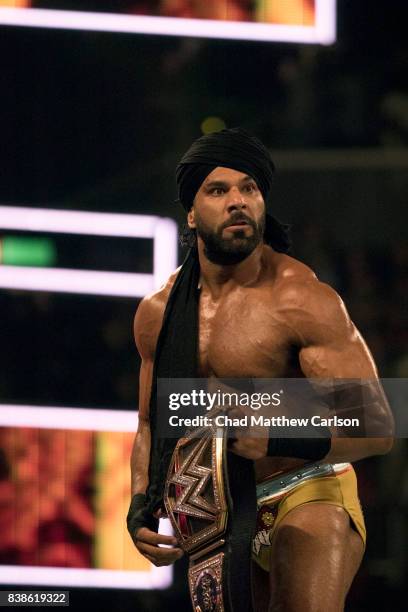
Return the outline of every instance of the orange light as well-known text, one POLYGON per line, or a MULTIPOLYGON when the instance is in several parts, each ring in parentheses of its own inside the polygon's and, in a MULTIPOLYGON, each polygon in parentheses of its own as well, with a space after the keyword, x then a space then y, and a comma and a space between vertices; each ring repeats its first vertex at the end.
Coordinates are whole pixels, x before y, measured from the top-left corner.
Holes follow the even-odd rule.
POLYGON ((315 0, 259 0, 257 8, 257 21, 269 23, 291 25, 313 26, 315 23, 315 0))
POLYGON ((0 0, 0 6, 6 7, 17 8, 27 8, 31 6, 31 0, 0 0))

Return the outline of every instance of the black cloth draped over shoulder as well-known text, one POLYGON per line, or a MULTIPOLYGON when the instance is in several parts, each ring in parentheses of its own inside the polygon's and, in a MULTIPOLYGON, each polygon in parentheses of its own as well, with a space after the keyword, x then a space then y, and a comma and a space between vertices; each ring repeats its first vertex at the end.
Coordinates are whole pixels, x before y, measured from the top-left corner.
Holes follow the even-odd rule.
POLYGON ((188 254, 178 274, 169 296, 164 315, 162 326, 157 343, 153 373, 150 406, 151 447, 149 470, 149 484, 146 494, 146 512, 150 514, 160 507, 162 503, 165 482, 171 457, 177 442, 177 438, 164 438, 158 435, 157 426, 157 378, 196 378, 198 366, 198 310, 200 269, 196 249, 191 249, 188 254))

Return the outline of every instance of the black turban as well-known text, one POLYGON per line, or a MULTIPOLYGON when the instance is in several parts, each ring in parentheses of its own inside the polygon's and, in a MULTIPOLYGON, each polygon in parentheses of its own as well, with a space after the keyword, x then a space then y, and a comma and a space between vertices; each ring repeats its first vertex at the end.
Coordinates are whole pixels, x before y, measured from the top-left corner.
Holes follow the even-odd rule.
MULTIPOLYGON (((227 167, 247 174, 255 180, 266 204, 271 189, 275 167, 268 150, 259 139, 239 127, 206 134, 195 141, 184 155, 176 168, 176 178, 178 189, 179 200, 186 211, 191 209, 196 194, 206 177, 217 167, 227 167)), ((267 213, 264 238, 266 243, 271 245, 274 249, 283 252, 287 252, 291 246, 288 234, 289 227, 283 224, 267 213)))
POLYGON ((187 211, 192 207, 194 198, 202 183, 211 171, 217 167, 227 167, 247 174, 255 180, 266 202, 271 188, 275 168, 269 152, 261 141, 241 128, 233 128, 207 134, 196 140, 182 158, 176 169, 176 176, 179 192, 179 200, 187 211))

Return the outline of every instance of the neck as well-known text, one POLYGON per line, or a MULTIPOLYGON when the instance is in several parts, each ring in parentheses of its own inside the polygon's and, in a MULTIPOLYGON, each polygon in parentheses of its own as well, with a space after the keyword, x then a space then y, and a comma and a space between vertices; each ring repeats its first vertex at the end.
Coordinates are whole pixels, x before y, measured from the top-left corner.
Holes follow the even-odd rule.
POLYGON ((235 286, 241 286, 253 284, 259 278, 263 265, 262 257, 263 255, 263 243, 259 244, 250 255, 238 264, 226 265, 217 264, 209 261, 204 252, 204 244, 200 238, 198 240, 198 253, 201 272, 200 277, 200 286, 207 289, 215 299, 221 296, 225 292, 230 290, 235 286))

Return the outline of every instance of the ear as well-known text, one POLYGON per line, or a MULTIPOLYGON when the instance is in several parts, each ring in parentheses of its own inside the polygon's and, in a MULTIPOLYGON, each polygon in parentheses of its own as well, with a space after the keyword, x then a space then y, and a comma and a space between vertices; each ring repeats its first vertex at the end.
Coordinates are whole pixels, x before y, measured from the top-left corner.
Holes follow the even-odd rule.
POLYGON ((196 228, 195 219, 195 215, 194 208, 191 208, 187 216, 187 223, 190 229, 194 229, 196 228))

